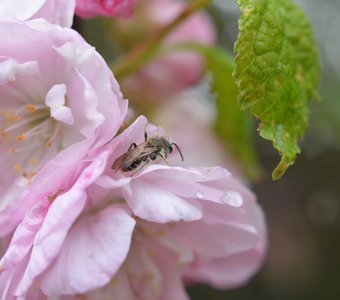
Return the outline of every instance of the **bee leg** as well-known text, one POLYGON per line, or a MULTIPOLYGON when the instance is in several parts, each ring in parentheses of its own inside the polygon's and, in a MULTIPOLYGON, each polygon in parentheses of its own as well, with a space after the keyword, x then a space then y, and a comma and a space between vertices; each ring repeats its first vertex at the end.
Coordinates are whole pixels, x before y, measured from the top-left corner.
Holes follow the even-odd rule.
POLYGON ((128 149, 129 152, 131 149, 137 148, 137 144, 136 143, 132 143, 128 149))
POLYGON ((144 133, 145 143, 147 141, 148 137, 148 135, 145 128, 144 129, 144 133))
POLYGON ((160 153, 159 152, 159 156, 165 161, 168 166, 171 166, 169 162, 165 156, 164 156, 160 153))

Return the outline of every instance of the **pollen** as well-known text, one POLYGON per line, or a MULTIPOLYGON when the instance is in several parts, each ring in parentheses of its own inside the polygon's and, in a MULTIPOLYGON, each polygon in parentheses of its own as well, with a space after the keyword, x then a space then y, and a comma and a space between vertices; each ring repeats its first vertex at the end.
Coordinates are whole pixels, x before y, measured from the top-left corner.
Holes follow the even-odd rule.
POLYGON ((28 160, 28 164, 32 165, 36 165, 37 161, 37 158, 33 157, 32 157, 28 160))
POLYGON ((16 137, 17 142, 18 141, 21 141, 26 140, 26 135, 23 133, 22 133, 16 137))
POLYGON ((66 190, 64 188, 60 188, 62 189, 57 190, 54 194, 47 196, 47 200, 51 203, 60 195, 66 190))
POLYGON ((114 277, 113 277, 110 282, 111 285, 114 286, 117 284, 117 279, 114 277))
POLYGON ((52 145, 52 141, 50 140, 48 140, 45 145, 46 145, 47 148, 50 148, 52 145))
POLYGON ((0 130, 0 137, 3 141, 4 140, 8 138, 8 132, 5 130, 0 130))
POLYGON ((21 119, 22 118, 18 115, 13 113, 8 112, 6 113, 5 114, 5 118, 10 121, 17 121, 21 119))
POLYGON ((27 172, 29 173, 24 172, 23 174, 22 172, 22 176, 26 178, 27 180, 31 181, 33 177, 38 173, 34 172, 27 172))
POLYGON ((26 110, 30 112, 35 112, 36 110, 36 106, 32 104, 28 104, 27 106, 26 104, 26 110))
POLYGON ((162 238, 164 235, 164 231, 160 229, 159 229, 156 234, 157 237, 162 238))
POLYGON ((13 165, 13 170, 17 173, 22 174, 23 170, 23 166, 21 164, 17 163, 18 164, 13 165))
POLYGON ((172 229, 176 227, 176 223, 168 223, 166 224, 168 228, 172 229))
POLYGON ((151 235, 153 233, 151 228, 147 227, 143 227, 142 229, 144 234, 147 235, 151 235))

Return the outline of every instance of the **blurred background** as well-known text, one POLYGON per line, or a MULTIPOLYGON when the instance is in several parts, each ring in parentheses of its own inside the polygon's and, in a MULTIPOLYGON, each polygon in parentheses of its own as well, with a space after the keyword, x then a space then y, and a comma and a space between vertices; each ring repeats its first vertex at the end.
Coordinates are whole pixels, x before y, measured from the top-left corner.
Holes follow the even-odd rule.
MULTIPOLYGON (((265 212, 267 220, 269 239, 268 255, 263 267, 257 275, 244 287, 227 291, 218 291, 206 286, 195 286, 188 289, 193 299, 222 299, 245 300, 252 299, 277 300, 286 299, 331 300, 340 299, 340 179, 339 173, 340 163, 340 34, 340 0, 319 1, 315 0, 297 0, 312 23, 319 50, 321 65, 320 91, 322 102, 313 101, 310 119, 310 126, 302 143, 302 153, 295 163, 280 180, 273 182, 271 178, 271 171, 278 159, 270 143, 257 137, 256 145, 265 174, 262 180, 253 187, 265 212)), ((238 8, 233 2, 220 0, 220 4, 227 21, 224 37, 231 41, 235 40, 237 33, 238 8)))
MULTIPOLYGON (((234 290, 222 291, 203 285, 195 285, 187 288, 192 300, 210 299, 215 300, 229 299, 238 300, 258 299, 269 300, 294 299, 305 300, 332 300, 340 299, 340 175, 340 77, 340 0, 297 0, 312 23, 320 54, 321 72, 320 89, 321 101, 313 101, 311 109, 310 126, 304 139, 301 143, 302 151, 296 162, 279 181, 272 181, 271 172, 279 160, 277 152, 273 149, 271 143, 258 137, 255 125, 253 130, 255 148, 263 171, 259 180, 249 182, 265 212, 268 227, 269 245, 268 254, 262 269, 244 286, 234 290)), ((183 152, 187 153, 185 163, 192 165, 211 165, 220 164, 232 170, 242 178, 241 166, 226 153, 225 147, 218 137, 212 134, 213 121, 216 115, 213 96, 209 92, 209 76, 198 81, 196 77, 185 76, 181 81, 186 83, 182 86, 171 85, 171 80, 185 73, 183 69, 179 72, 172 67, 177 64, 190 68, 190 62, 196 66, 200 64, 200 58, 189 56, 178 63, 176 56, 169 60, 160 58, 151 68, 146 67, 127 79, 119 80, 125 96, 129 99, 133 108, 129 113, 131 119, 141 113, 146 114, 150 120, 164 127, 167 133, 180 145, 183 152), (162 74, 163 78, 153 86, 154 74, 162 74), (165 64, 169 66, 169 72, 163 72, 165 64), (135 84, 142 81, 141 87, 135 84)), ((139 6, 136 20, 140 18, 139 23, 120 21, 110 21, 110 37, 96 34, 109 24, 104 18, 83 22, 76 20, 76 26, 90 43, 109 61, 124 51, 129 51, 136 41, 143 39, 150 26, 157 26, 161 21, 155 18, 146 18, 144 8, 139 6)), ((240 13, 234 1, 224 0, 217 1, 207 10, 217 30, 215 34, 209 29, 190 31, 190 25, 186 30, 191 32, 195 40, 207 44, 216 42, 232 54, 233 45, 237 37, 237 21, 240 13)), ((167 39, 166 44, 182 38, 180 33, 167 39)), ((167 16, 176 13, 176 9, 165 9, 167 16)), ((205 22, 201 16, 199 22, 205 22)))

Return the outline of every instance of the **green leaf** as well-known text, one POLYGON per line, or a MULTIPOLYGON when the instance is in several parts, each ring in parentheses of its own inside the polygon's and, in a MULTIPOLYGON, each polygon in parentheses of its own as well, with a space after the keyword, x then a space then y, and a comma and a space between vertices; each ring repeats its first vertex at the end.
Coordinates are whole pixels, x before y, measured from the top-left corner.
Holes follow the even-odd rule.
POLYGON ((303 135, 307 126, 309 109, 308 100, 315 92, 318 80, 319 68, 315 43, 310 25, 303 13, 291 0, 239 0, 238 3, 241 9, 241 16, 239 22, 239 35, 235 45, 236 56, 235 61, 235 67, 233 75, 239 88, 239 95, 238 100, 242 108, 250 107, 252 112, 260 121, 259 131, 263 138, 273 141, 273 145, 281 154, 281 160, 272 175, 274 180, 280 178, 289 166, 293 164, 297 155, 300 151, 298 141, 303 135))

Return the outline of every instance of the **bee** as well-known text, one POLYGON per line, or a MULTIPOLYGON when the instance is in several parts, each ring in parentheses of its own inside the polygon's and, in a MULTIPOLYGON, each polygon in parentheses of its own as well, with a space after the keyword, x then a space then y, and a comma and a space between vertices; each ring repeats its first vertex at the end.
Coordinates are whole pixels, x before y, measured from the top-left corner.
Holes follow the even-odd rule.
POLYGON ((168 154, 173 152, 173 146, 176 147, 181 157, 182 161, 184 161, 184 159, 181 151, 176 143, 171 143, 168 139, 164 137, 155 136, 148 138, 146 131, 144 134, 145 141, 138 145, 136 143, 132 143, 126 152, 124 153, 115 160, 112 165, 111 168, 115 170, 121 170, 125 172, 131 171, 141 166, 141 169, 147 164, 151 161, 153 161, 160 157, 167 162, 167 158, 168 154))

